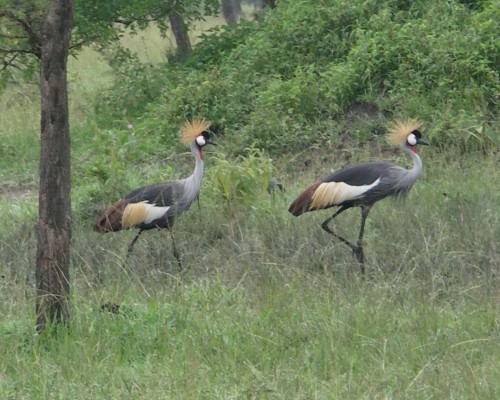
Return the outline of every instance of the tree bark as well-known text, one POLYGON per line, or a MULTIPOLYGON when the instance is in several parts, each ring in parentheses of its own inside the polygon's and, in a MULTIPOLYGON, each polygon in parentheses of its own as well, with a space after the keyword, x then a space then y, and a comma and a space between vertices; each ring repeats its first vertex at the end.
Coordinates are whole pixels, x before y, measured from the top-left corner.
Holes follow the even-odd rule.
POLYGON ((263 0, 262 3, 262 8, 267 8, 265 7, 274 8, 276 7, 276 1, 274 0, 263 0))
POLYGON ((183 59, 187 57, 190 53, 192 49, 190 41, 188 34, 188 28, 181 15, 174 10, 168 14, 170 24, 176 41, 177 49, 177 56, 179 59, 183 59))
POLYGON ((240 0, 221 0, 221 9, 223 17, 228 25, 236 25, 240 16, 242 12, 240 0))
POLYGON ((69 296, 70 288, 69 273, 71 230, 70 163, 70 142, 68 112, 68 101, 66 68, 74 5, 74 0, 52 0, 44 23, 42 37, 42 53, 40 86, 41 100, 41 147, 39 171, 40 175, 38 237, 36 267, 36 328, 39 333, 46 328, 47 324, 67 322, 70 316, 69 296))

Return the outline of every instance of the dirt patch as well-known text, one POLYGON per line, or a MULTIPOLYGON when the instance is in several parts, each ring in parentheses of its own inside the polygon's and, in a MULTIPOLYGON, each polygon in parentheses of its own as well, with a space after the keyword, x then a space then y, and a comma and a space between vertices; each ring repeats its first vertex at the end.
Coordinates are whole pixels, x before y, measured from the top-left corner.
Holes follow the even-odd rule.
POLYGON ((11 200, 26 201, 31 200, 35 197, 37 193, 35 189, 23 188, 14 188, 16 187, 8 188, 4 188, 0 187, 0 199, 11 200))

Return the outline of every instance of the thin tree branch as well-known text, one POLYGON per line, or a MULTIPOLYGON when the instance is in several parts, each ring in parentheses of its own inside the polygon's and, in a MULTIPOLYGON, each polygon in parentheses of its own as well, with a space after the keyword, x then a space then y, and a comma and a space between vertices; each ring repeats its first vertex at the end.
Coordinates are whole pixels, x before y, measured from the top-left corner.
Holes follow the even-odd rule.
POLYGON ((38 55, 31 49, 10 49, 0 48, 0 53, 9 54, 16 54, 14 53, 21 54, 27 54, 38 55))
POLYGON ((6 61, 3 62, 3 65, 1 69, 0 67, 0 72, 4 71, 5 70, 9 67, 14 67, 16 68, 15 64, 14 66, 13 64, 16 59, 19 55, 21 53, 15 53, 17 54, 13 54, 12 58, 10 60, 6 61))
POLYGON ((2 33, 0 33, 0 37, 5 38, 10 40, 21 39, 29 39, 25 36, 19 35, 10 35, 2 33))
POLYGON ((29 53, 35 55, 39 58, 41 58, 41 38, 33 31, 32 26, 28 20, 23 19, 14 13, 7 11, 0 11, 0 17, 4 17, 10 20, 18 25, 25 31, 28 36, 28 40, 32 49, 29 53))

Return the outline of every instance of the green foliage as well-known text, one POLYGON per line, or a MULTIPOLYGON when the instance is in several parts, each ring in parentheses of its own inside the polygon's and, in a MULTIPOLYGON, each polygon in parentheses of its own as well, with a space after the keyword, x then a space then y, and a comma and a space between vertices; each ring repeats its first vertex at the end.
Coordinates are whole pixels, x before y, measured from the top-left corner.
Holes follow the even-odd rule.
POLYGON ((41 57, 42 33, 42 26, 48 5, 48 0, 30 0, 18 2, 7 0, 0 0, 0 78, 0 92, 5 89, 7 81, 16 81, 26 80, 31 81, 38 78, 39 65, 41 57))
POLYGON ((123 33, 126 28, 135 34, 138 30, 145 29, 152 23, 158 24, 164 34, 168 27, 168 15, 173 12, 178 13, 182 16, 187 24, 200 20, 209 15, 215 15, 218 9, 218 2, 214 0, 146 0, 138 2, 131 0, 112 0, 104 2, 97 0, 75 0, 75 30, 74 35, 77 42, 82 41, 87 44, 95 42, 104 45, 109 42, 116 41, 123 33))
MULTIPOLYGON (((102 50, 119 45, 119 39, 126 32, 133 34, 148 28, 151 24, 155 24, 160 28, 164 39, 168 28, 168 14, 175 13, 181 15, 187 26, 208 16, 217 15, 220 3, 216 0, 148 0, 144 1, 118 0, 101 1, 95 0, 75 0, 70 49, 71 53, 76 54, 83 46, 96 45, 102 50)), ((32 0, 20 1, 0 0, 0 25, 2 29, 0 36, 0 89, 4 89, 8 80, 24 80, 31 81, 37 78, 39 71, 39 62, 41 58, 42 28, 49 4, 49 0, 32 0)))
POLYGON ((192 55, 187 61, 187 65, 197 68, 206 69, 223 64, 232 51, 244 43, 248 36, 256 29, 257 25, 254 21, 241 20, 239 24, 235 25, 218 25, 204 32, 200 36, 200 40, 195 49, 192 55))
POLYGON ((230 160, 223 154, 218 154, 214 159, 210 166, 206 179, 210 181, 211 185, 206 190, 209 197, 218 204, 224 204, 230 207, 244 206, 247 207, 257 207, 262 198, 264 198, 271 182, 273 167, 271 161, 260 150, 253 148, 249 148, 245 155, 241 155, 234 160, 230 160))
POLYGON ((419 117, 427 122, 428 136, 442 146, 455 145, 464 150, 491 149, 495 144, 497 116, 494 112, 500 90, 499 75, 495 66, 499 63, 498 1, 482 2, 480 7, 467 7, 457 2, 360 1, 334 0, 316 2, 283 0, 276 9, 269 10, 264 21, 244 23, 234 28, 218 28, 210 35, 203 36, 191 59, 166 86, 170 94, 156 102, 149 112, 165 113, 170 120, 201 113, 226 128, 235 153, 240 153, 250 144, 274 153, 295 151, 305 145, 324 146, 325 135, 315 133, 340 135, 345 111, 354 103, 366 102, 388 111, 387 115, 419 117), (440 131, 437 126, 451 126, 453 130, 440 131), (326 125, 334 127, 328 134, 322 128, 326 125), (470 126, 481 127, 471 131, 470 126))
POLYGON ((142 64, 135 55, 119 46, 111 46, 104 52, 105 58, 114 70, 115 78, 114 85, 108 90, 101 93, 95 103, 97 120, 105 127, 116 126, 116 123, 123 125, 123 121, 132 121, 144 114, 149 104, 158 98, 164 90, 164 80, 162 69, 157 66, 142 64))

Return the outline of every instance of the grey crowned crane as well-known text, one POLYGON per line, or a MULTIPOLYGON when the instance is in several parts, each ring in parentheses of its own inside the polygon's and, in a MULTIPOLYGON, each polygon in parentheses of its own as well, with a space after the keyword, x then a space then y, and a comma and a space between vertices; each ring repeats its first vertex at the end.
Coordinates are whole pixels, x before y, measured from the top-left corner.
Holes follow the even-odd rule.
POLYGON ((396 121, 389 130, 388 135, 389 142, 400 147, 413 161, 413 168, 408 170, 392 163, 379 162, 375 163, 365 163, 346 167, 339 170, 327 177, 319 180, 302 192, 292 203, 288 209, 295 217, 310 211, 325 209, 336 206, 340 207, 335 213, 324 221, 321 226, 324 230, 351 248, 360 265, 362 274, 364 270, 363 236, 366 219, 372 206, 378 201, 388 196, 406 196, 422 171, 422 162, 416 151, 415 145, 429 145, 422 138, 421 132, 422 122, 410 119, 406 121, 396 121), (335 232, 329 227, 329 223, 345 210, 358 205, 361 209, 361 223, 357 243, 353 244, 335 232))
MULTIPOLYGON (((192 121, 188 121, 182 126, 180 139, 182 143, 189 145, 195 160, 195 167, 193 173, 185 179, 140 187, 130 192, 126 196, 109 207, 96 221, 94 230, 100 233, 113 232, 131 228, 140 229, 128 247, 127 257, 132 251, 135 243, 143 231, 158 228, 165 228, 170 231, 176 219, 184 212, 188 210, 197 197, 199 192, 204 169, 203 164, 202 148, 209 144, 216 145, 211 141, 209 132, 210 122, 204 119, 193 119, 192 121)), ((172 235, 173 251, 180 265, 180 258, 175 246, 172 235)))

